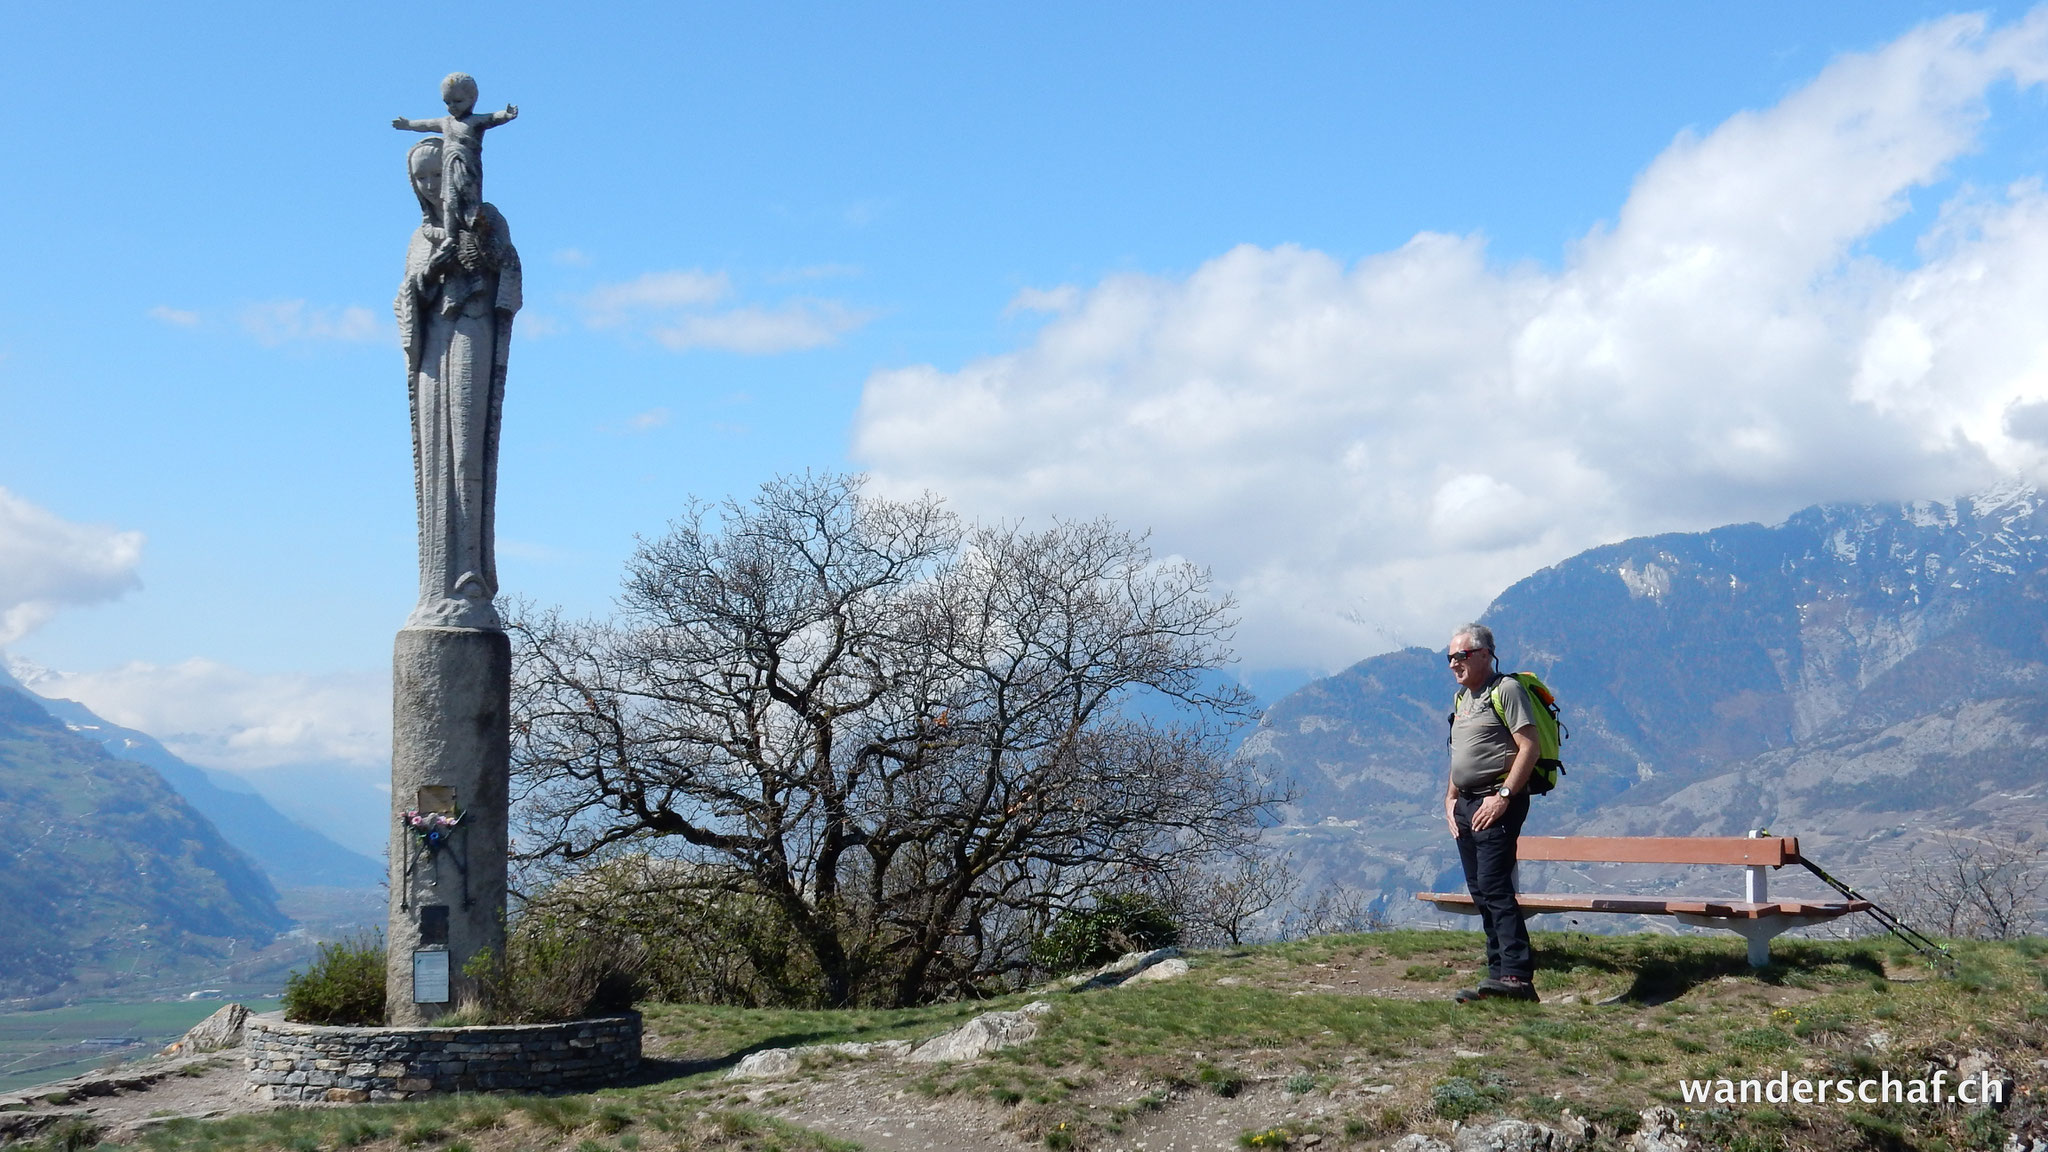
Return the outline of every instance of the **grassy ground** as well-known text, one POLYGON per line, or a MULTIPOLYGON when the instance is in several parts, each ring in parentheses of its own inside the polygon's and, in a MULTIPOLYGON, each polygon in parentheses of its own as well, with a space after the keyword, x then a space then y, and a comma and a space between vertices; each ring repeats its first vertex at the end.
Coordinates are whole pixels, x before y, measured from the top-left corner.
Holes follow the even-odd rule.
MULTIPOLYGON (((44 1083, 82 1073, 105 1062, 156 1051, 223 1006, 221 1000, 126 1003, 118 1002, 84 1003, 51 1010, 0 1014, 0 1093, 44 1083)), ((270 1011, 277 1002, 243 1000, 254 1011, 270 1011)))
MULTIPOLYGON (((1451 1004, 1449 990, 1472 979, 1480 941, 1468 932, 1391 932, 1196 955, 1190 975, 1143 988, 1051 996, 1058 1008, 1039 1040, 971 1066, 844 1065, 818 1073, 875 1093, 905 1091, 941 1116, 990 1117, 1021 1139, 1055 1149, 1126 1148, 1133 1132, 1203 1098, 1249 1100, 1243 1147, 1378 1148, 1408 1130, 1450 1135, 1452 1124, 1503 1115, 1556 1123, 1568 1113, 1595 1124, 1594 1149, 1621 1149, 1644 1107, 1674 1106, 1700 1147, 1735 1151, 2001 1148, 2009 1132, 2048 1137, 2038 1088, 2048 1030, 2048 940, 1956 945, 1958 978, 1939 978, 1910 952, 1888 942, 1778 942, 1772 967, 1753 973, 1733 938, 1538 934, 1540 1003, 1451 1004), (2004 1111, 1909 1105, 1685 1108, 1677 1094, 1680 1078, 1920 1076, 1983 1049, 2018 1080, 2004 1111)), ((802 1084, 774 1089, 720 1078, 743 1053, 773 1046, 933 1035, 979 1012, 1024 1002, 1013 999, 891 1012, 756 1011, 668 1005, 646 1007, 654 1072, 644 1085, 561 1099, 477 1097, 409 1105, 305 1111, 166 1125, 143 1138, 157 1152, 270 1149, 471 1152, 656 1152, 699 1148, 745 1152, 851 1148, 762 1116, 809 1090, 802 1084)), ((89 1132, 46 1136, 50 1148, 89 1146, 89 1132)))

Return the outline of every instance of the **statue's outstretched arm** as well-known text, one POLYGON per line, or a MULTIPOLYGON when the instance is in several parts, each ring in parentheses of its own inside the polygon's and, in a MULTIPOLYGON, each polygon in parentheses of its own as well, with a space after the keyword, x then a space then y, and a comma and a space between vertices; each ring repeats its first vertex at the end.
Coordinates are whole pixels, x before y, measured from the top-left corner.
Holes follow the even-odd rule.
POLYGON ((488 118, 490 127, 496 127, 510 122, 518 117, 518 106, 509 104, 502 111, 491 113, 488 118))
POLYGON ((427 133, 443 131, 443 126, 439 120, 413 120, 401 116, 393 119, 391 123, 395 129, 427 133))

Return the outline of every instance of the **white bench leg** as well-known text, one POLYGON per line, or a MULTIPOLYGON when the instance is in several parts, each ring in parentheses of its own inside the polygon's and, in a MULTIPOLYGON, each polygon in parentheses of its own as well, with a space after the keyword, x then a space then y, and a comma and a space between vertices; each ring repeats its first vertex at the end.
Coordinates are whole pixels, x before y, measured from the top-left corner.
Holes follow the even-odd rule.
POLYGON ((1760 968, 1770 964, 1769 942, 1772 938, 1792 929, 1831 921, 1833 917, 1774 915, 1751 919, 1736 919, 1707 916, 1691 913, 1676 913, 1674 918, 1688 925, 1732 931, 1742 935, 1748 941, 1748 962, 1753 967, 1760 968))
POLYGON ((1805 918, 1782 916, 1772 916, 1753 919, 1738 919, 1706 916, 1690 913, 1676 913, 1674 918, 1689 925, 1733 931, 1743 936, 1748 941, 1748 964, 1759 969, 1770 964, 1769 943, 1771 938, 1801 924, 1805 918))
POLYGON ((1770 959, 1769 940, 1777 933, 1763 934, 1744 932, 1747 942, 1747 959, 1750 966, 1758 969, 1769 965, 1770 959))

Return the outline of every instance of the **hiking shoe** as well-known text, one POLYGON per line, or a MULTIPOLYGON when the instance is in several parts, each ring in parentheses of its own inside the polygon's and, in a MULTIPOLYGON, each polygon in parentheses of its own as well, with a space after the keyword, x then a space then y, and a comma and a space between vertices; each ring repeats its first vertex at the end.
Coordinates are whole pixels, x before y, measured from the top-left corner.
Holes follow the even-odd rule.
POLYGON ((1457 990, 1453 995, 1453 1000, 1458 1003, 1467 1003, 1486 998, 1489 994, 1482 986, 1457 990))
POLYGON ((1512 976, 1504 976, 1482 980, 1476 990, 1482 997, 1509 999, 1536 1002, 1539 998, 1531 982, 1524 978, 1512 976))

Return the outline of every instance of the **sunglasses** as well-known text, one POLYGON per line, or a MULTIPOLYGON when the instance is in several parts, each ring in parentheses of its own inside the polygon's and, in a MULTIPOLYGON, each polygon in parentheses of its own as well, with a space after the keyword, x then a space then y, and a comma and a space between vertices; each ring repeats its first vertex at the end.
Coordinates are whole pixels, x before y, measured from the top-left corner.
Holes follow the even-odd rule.
POLYGON ((1478 653, 1489 651, 1483 648, 1472 648, 1463 650, 1447 653, 1447 662, 1453 664, 1463 663, 1478 653))

